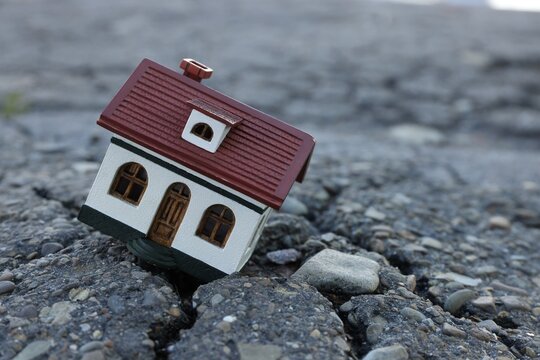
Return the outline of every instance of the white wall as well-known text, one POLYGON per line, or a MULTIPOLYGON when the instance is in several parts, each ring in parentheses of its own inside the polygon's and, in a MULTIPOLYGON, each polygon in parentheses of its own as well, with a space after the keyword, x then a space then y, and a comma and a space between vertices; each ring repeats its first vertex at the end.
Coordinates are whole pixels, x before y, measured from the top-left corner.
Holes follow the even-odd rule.
MULTIPOLYGON (((183 220, 172 244, 173 247, 226 273, 231 273, 239 269, 243 264, 246 249, 256 231, 262 215, 242 205, 199 184, 189 180, 121 147, 111 143, 108 149, 86 201, 87 205, 140 231, 147 234, 165 192, 170 185, 175 182, 183 182, 188 186, 191 192, 191 198, 183 220), (138 206, 126 202, 109 194, 109 188, 119 167, 128 162, 136 162, 144 166, 148 174, 148 186, 138 206), (195 235, 200 220, 206 209, 213 204, 222 204, 228 207, 233 211, 236 220, 235 225, 224 248, 213 245, 195 235)), ((166 161, 224 189, 262 208, 266 206, 246 196, 167 159, 166 161)), ((131 142, 123 140, 159 158, 164 158, 131 142)))
POLYGON ((240 270, 243 266, 249 259, 254 251, 257 244, 258 240, 262 233, 265 225, 269 217, 272 212, 272 208, 268 207, 260 218, 258 223, 254 230, 254 232, 251 237, 251 239, 247 246, 247 247, 244 251, 244 253, 240 262, 237 270, 240 270))

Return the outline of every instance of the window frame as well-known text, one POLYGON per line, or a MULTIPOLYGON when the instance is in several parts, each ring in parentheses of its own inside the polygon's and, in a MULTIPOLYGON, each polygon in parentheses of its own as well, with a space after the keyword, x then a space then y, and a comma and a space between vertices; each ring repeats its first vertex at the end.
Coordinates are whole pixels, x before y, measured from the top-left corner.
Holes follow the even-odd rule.
POLYGON ((233 211, 227 206, 220 204, 215 204, 206 209, 197 228, 196 236, 212 244, 221 248, 225 247, 235 226, 236 219, 233 211), (228 230, 221 242, 215 238, 222 225, 228 226, 228 230), (213 221, 214 223, 211 228, 209 236, 203 233, 209 221, 213 221), (229 212, 231 218, 230 220, 226 218, 227 212, 229 212), (212 212, 218 207, 218 211, 212 212))
POLYGON ((148 186, 148 173, 142 165, 136 162, 128 162, 119 167, 116 173, 112 183, 109 189, 109 193, 110 195, 133 205, 138 206, 140 203, 148 186), (137 199, 135 200, 130 197, 134 184, 143 187, 137 199), (118 189, 121 180, 127 180, 128 182, 123 193, 118 189), (145 179, 141 179, 138 175, 142 169, 145 179), (129 173, 131 165, 136 167, 132 172, 132 174, 129 173))
POLYGON ((214 136, 214 132, 212 128, 209 124, 203 122, 199 122, 194 125, 191 129, 190 133, 208 142, 211 142, 214 136), (202 130, 198 131, 199 128, 202 128, 202 130))

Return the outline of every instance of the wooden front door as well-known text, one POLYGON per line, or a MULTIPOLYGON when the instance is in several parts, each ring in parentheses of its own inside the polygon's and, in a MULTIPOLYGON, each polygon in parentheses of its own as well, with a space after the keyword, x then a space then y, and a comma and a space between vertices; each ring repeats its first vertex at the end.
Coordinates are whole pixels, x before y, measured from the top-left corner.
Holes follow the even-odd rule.
POLYGON ((149 233, 148 238, 153 241, 164 246, 170 247, 181 223, 190 200, 190 190, 185 184, 179 183, 173 183, 167 190, 156 213, 149 233))

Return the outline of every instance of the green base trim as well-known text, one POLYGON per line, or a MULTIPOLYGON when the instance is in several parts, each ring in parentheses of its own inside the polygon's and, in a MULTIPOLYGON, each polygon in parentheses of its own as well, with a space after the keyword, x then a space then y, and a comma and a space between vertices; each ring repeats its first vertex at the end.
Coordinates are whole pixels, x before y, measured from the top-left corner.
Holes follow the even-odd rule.
POLYGON ((169 270, 177 269, 193 276, 200 280, 207 282, 226 276, 227 274, 199 260, 176 249, 163 246, 150 240, 146 239, 145 234, 87 205, 83 205, 78 216, 79 220, 106 234, 126 242, 128 249, 135 255, 145 261, 158 267, 169 270))
POLYGON ((145 237, 145 234, 93 208, 83 204, 78 216, 78 220, 93 227, 103 233, 111 236, 115 238, 126 242, 131 239, 145 237))

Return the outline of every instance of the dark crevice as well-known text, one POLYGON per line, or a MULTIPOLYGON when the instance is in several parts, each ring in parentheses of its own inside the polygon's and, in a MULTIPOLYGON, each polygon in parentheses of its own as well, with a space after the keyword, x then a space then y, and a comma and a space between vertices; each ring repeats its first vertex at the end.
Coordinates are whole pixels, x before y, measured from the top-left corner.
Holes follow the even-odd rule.
POLYGON ((347 340, 350 345, 350 352, 349 354, 352 359, 360 359, 372 349, 367 346, 365 334, 365 329, 358 328, 351 325, 347 318, 347 314, 340 311, 341 305, 350 300, 352 296, 323 292, 319 292, 332 303, 335 312, 342 321, 345 334, 347 340))
POLYGON ((491 62, 487 68, 488 71, 504 69, 511 68, 519 68, 535 70, 540 70, 540 59, 536 58, 513 58, 513 59, 505 57, 498 57, 491 62))
POLYGON ((33 187, 32 189, 37 196, 41 198, 46 200, 57 201, 67 210, 73 215, 76 216, 80 210, 80 206, 73 200, 60 200, 55 198, 46 187, 33 187))
POLYGON ((424 274, 419 273, 413 263, 409 262, 402 254, 394 253, 390 255, 385 255, 391 266, 397 267, 401 274, 406 276, 413 275, 416 277, 416 285, 413 292, 420 297, 431 301, 437 303, 436 299, 429 294, 429 278, 424 274))
POLYGON ((504 312, 500 312, 493 320, 496 324, 504 328, 511 329, 515 329, 519 327, 519 325, 515 323, 508 313, 504 312))
POLYGON ((138 258, 137 265, 143 269, 150 272, 155 276, 159 276, 168 282, 174 289, 180 301, 180 313, 178 317, 172 321, 165 323, 156 323, 151 326, 149 336, 154 342, 155 359, 168 359, 169 350, 169 346, 174 345, 180 338, 180 331, 189 329, 195 324, 197 312, 192 305, 192 295, 202 283, 190 275, 176 270, 167 271, 148 263, 138 258))
POLYGON ((414 275, 414 271, 413 264, 408 261, 401 253, 393 253, 385 256, 391 265, 399 269, 402 274, 405 275, 414 275))

